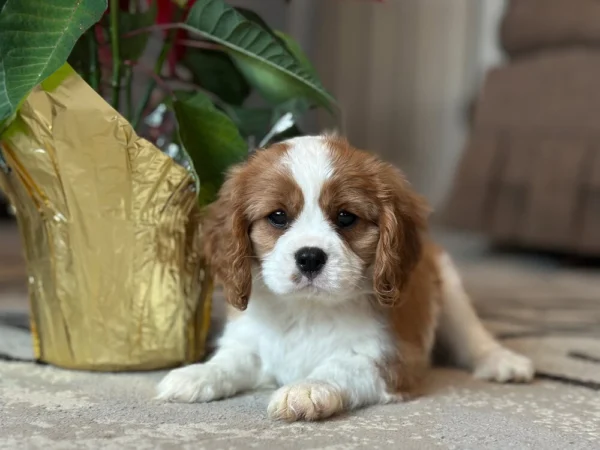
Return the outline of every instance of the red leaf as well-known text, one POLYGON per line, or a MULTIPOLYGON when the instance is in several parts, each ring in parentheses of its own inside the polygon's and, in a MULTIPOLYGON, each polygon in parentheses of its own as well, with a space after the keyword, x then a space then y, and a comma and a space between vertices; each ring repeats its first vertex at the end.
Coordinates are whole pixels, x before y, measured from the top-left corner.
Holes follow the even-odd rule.
MULTIPOLYGON (((170 54, 168 58, 168 64, 170 72, 173 73, 176 65, 185 55, 186 47, 180 44, 181 41, 188 38, 188 32, 184 30, 177 30, 175 36, 174 44, 170 54)), ((185 22, 191 8, 194 4, 196 0, 189 0, 184 11, 183 16, 181 19, 181 22, 185 22)))
POLYGON ((100 24, 96 24, 94 28, 94 32, 98 43, 98 52, 99 62, 101 66, 105 67, 109 67, 112 63, 112 56, 108 42, 105 38, 104 30, 100 24))
POLYGON ((163 24, 170 23, 172 22, 176 6, 174 4, 172 0, 157 0, 157 13, 156 24, 163 24))

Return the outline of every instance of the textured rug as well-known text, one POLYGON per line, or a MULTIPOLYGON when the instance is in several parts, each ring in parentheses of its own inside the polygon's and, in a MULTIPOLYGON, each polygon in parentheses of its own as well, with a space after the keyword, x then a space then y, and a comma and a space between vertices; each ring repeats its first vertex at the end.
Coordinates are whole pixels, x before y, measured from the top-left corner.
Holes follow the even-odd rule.
MULTIPOLYGON (((462 270, 468 290, 485 322, 507 345, 531 356, 536 363, 539 376, 534 384, 526 386, 497 385, 475 381, 462 371, 440 368, 433 370, 424 387, 424 396, 403 404, 373 407, 321 424, 278 424, 266 419, 269 392, 259 392, 205 405, 162 404, 153 400, 155 384, 164 373, 99 374, 66 371, 33 363, 27 319, 24 274, 17 250, 11 254, 0 230, 0 357, 0 445, 0 449, 29 448, 60 449, 100 448, 114 449, 238 449, 261 448, 320 449, 428 449, 432 448, 477 449, 533 448, 546 449, 600 449, 600 271, 596 268, 566 266, 554 258, 491 253, 474 238, 443 234, 439 238, 452 252, 462 270)), ((222 308, 215 308, 215 331, 222 315, 222 308)))

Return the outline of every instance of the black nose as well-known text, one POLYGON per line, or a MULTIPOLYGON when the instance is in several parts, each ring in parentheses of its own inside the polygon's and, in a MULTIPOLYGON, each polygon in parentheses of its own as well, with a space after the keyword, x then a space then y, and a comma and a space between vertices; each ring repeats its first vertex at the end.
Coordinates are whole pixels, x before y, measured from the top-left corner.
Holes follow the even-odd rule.
POLYGON ((303 274, 309 277, 314 277, 321 271, 327 260, 327 256, 324 251, 319 248, 313 247, 303 247, 295 254, 296 264, 297 266, 303 274))

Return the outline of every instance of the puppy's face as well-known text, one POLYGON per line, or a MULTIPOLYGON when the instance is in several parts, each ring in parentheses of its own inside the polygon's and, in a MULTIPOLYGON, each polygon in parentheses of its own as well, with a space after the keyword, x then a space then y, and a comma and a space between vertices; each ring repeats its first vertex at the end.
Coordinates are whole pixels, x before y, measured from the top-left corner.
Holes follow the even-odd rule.
MULTIPOLYGON (((365 272, 374 260, 378 239, 377 212, 369 195, 364 176, 348 173, 349 167, 336 152, 342 151, 322 140, 295 140, 287 144, 273 170, 267 170, 261 182, 269 186, 279 186, 276 190, 258 196, 259 200, 254 206, 250 226, 250 239, 260 267, 260 275, 265 285, 273 292, 283 297, 289 294, 297 294, 321 297, 325 300, 334 301, 357 290, 365 289, 365 272)), ((259 158, 252 163, 260 163, 259 158)))
POLYGON ((291 140, 268 149, 259 151, 245 164, 231 171, 217 201, 209 209, 206 221, 206 253, 215 274, 223 281, 229 301, 242 309, 246 307, 253 283, 260 283, 284 301, 311 297, 323 302, 336 303, 351 299, 361 292, 373 292, 383 304, 392 304, 398 300, 407 278, 419 257, 420 249, 420 229, 424 227, 425 213, 420 199, 412 193, 400 173, 375 157, 351 148, 346 141, 331 137, 304 137, 291 140))

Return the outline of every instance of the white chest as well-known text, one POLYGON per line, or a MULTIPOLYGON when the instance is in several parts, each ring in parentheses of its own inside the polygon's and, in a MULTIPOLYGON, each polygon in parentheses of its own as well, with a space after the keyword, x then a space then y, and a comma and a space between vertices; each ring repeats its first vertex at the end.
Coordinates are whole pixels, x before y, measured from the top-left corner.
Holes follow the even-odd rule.
POLYGON ((334 308, 313 304, 302 307, 286 308, 282 307, 274 308, 256 301, 247 311, 229 327, 227 332, 229 339, 235 335, 239 340, 251 345, 260 358, 263 372, 266 378, 275 380, 277 384, 286 384, 309 377, 315 368, 339 358, 343 360, 350 355, 361 354, 379 362, 391 349, 393 344, 384 319, 368 303, 348 304, 334 308))

